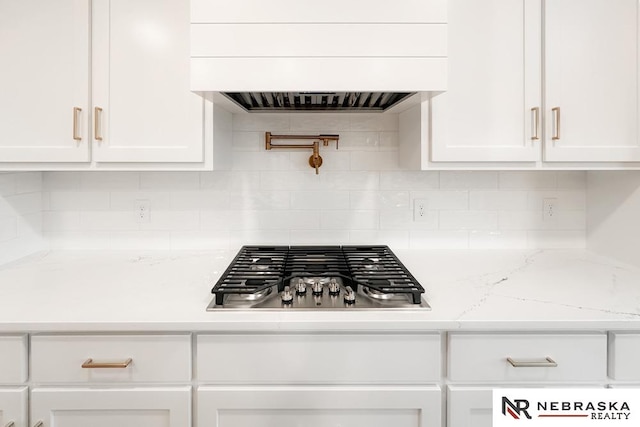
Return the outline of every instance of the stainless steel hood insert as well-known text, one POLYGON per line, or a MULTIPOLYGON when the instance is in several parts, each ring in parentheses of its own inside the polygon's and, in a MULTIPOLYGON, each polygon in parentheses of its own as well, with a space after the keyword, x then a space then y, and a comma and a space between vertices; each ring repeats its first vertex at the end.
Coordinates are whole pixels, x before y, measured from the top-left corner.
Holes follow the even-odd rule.
POLYGON ((330 111, 351 111, 382 112, 411 96, 415 92, 222 92, 225 96, 249 112, 330 111))

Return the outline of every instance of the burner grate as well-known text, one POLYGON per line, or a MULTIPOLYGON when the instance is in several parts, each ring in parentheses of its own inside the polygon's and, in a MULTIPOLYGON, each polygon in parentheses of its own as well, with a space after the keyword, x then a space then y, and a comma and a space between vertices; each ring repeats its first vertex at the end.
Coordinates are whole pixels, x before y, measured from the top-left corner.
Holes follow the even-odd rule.
POLYGON ((343 251, 350 270, 350 274, 355 282, 381 293, 392 294, 403 294, 411 298, 414 304, 419 304, 424 289, 392 252, 387 246, 376 246, 370 247, 354 246, 352 247, 343 247, 343 251))

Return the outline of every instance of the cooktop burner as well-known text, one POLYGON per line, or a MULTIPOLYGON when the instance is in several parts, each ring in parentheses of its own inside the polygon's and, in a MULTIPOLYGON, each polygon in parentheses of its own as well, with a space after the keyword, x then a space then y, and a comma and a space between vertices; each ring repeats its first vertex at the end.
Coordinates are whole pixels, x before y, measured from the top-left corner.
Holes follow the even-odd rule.
POLYGON ((206 309, 213 310, 233 308, 238 309, 396 309, 406 308, 431 309, 422 298, 424 289, 387 246, 243 246, 211 291, 215 297, 206 309))

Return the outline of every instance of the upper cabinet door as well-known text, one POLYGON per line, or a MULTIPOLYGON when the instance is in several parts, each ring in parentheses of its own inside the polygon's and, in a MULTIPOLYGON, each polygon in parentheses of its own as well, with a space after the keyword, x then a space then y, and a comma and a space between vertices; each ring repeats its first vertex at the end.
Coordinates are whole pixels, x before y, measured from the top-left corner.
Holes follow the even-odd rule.
POLYGON ((449 78, 448 91, 433 98, 431 102, 431 128, 432 132, 431 161, 537 161, 540 156, 540 128, 535 126, 541 124, 541 42, 541 0, 449 0, 448 22, 449 34, 448 42, 449 78))
POLYGON ((545 23, 546 129, 544 161, 640 161, 640 143, 638 137, 638 38, 639 6, 637 0, 545 0, 545 23))
POLYGON ((190 10, 188 0, 93 0, 93 117, 94 161, 99 162, 202 162, 204 158, 204 99, 190 91, 190 10))
POLYGON ((89 97, 89 0, 0 0, 0 57, 2 61, 0 68, 0 162, 89 162, 89 131, 88 127, 89 97))

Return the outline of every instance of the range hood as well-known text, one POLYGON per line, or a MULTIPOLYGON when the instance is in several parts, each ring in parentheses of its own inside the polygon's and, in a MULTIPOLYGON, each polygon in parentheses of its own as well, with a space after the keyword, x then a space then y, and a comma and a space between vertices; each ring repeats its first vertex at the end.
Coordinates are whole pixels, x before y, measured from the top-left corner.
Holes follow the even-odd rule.
POLYGON ((310 4, 296 0, 235 0, 231 2, 220 0, 191 0, 191 90, 208 97, 232 112, 340 111, 399 112, 446 90, 447 84, 447 0, 397 0, 393 2, 364 0, 327 0, 310 4))

